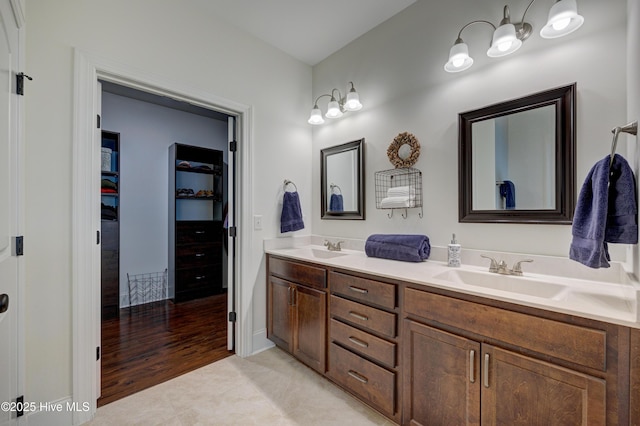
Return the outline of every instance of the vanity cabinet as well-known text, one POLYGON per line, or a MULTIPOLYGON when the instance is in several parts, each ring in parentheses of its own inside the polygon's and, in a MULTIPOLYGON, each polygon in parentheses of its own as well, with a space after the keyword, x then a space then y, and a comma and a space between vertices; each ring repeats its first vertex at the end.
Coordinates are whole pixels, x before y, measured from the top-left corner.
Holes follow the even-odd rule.
POLYGON ((632 329, 630 339, 631 343, 630 348, 630 401, 629 405, 630 409, 630 424, 636 426, 640 426, 640 329, 632 329))
POLYGON ((330 300, 329 307, 330 315, 329 338, 329 362, 327 376, 338 384, 390 418, 400 421, 398 354, 398 320, 397 285, 330 270, 329 275, 330 300))
POLYGON ((274 257, 269 257, 268 264, 268 289, 267 296, 268 310, 267 335, 276 345, 289 352, 301 361, 318 372, 324 374, 326 363, 326 313, 327 305, 326 282, 326 269, 274 257))
POLYGON ((607 365, 607 331, 599 329, 584 327, 444 296, 406 287, 404 295, 405 312, 409 319, 404 319, 404 424, 419 425, 448 424, 475 424, 498 425, 507 424, 556 425, 617 424, 615 377, 616 365, 607 365), (607 377, 613 382, 608 390, 607 377), (614 412, 608 416, 607 408, 614 412))

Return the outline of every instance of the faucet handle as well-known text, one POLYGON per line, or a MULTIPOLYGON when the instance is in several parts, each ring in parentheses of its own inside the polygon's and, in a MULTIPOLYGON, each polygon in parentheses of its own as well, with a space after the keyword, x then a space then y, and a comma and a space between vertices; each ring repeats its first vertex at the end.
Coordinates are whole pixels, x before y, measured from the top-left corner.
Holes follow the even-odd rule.
POLYGON ((337 250, 339 250, 337 251, 341 250, 341 244, 345 242, 343 241, 338 241, 335 245, 337 250))
POLYGON ((484 258, 489 259, 491 262, 489 268, 489 272, 497 272, 498 270, 498 264, 496 260, 492 257, 485 255, 481 254, 480 256, 484 258))
POLYGON ((512 274, 514 275, 521 276, 523 273, 521 266, 521 263, 525 263, 524 262, 528 263, 532 263, 534 261, 531 259, 523 259, 525 260, 521 260, 515 263, 512 270, 512 274))

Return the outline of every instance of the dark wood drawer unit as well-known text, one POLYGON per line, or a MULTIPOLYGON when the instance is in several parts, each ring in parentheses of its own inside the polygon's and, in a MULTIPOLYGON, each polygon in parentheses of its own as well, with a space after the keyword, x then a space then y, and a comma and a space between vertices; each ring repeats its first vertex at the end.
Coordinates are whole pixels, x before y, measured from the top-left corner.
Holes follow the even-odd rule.
POLYGON ((337 383, 359 396, 388 416, 393 417, 396 411, 396 373, 376 365, 335 344, 331 344, 328 375, 337 383))
POLYGON ((379 338, 371 334, 348 325, 334 319, 330 319, 330 334, 333 341, 353 351, 374 359, 385 365, 386 367, 393 368, 397 366, 397 347, 396 343, 379 338))
POLYGON ((396 298, 397 286, 392 284, 385 283, 364 278, 344 274, 337 272, 331 272, 330 277, 332 293, 369 304, 376 305, 392 310, 397 306, 396 298))
POLYGON ((418 316, 502 341, 509 342, 516 346, 602 371, 606 370, 606 331, 587 328, 525 314, 479 304, 409 288, 405 292, 405 313, 418 316))
POLYGON ((287 280, 313 287, 322 289, 326 288, 326 270, 323 268, 281 259, 280 258, 270 257, 269 264, 269 273, 287 280))
POLYGON ((176 223, 176 245, 181 246, 192 244, 207 244, 222 237, 222 230, 221 223, 216 223, 213 221, 180 221, 176 223))
POLYGON ((396 314, 388 312, 369 306, 359 303, 347 300, 332 294, 331 299, 331 316, 349 323, 355 324, 367 330, 376 332, 388 337, 395 338, 396 334, 396 314))

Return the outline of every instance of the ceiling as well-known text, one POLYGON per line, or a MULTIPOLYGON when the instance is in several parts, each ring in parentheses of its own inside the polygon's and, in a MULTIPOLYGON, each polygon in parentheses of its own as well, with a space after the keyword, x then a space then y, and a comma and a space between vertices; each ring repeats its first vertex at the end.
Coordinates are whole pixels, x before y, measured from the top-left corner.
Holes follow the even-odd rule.
POLYGON ((415 0, 240 0, 190 0, 210 10, 216 16, 274 46, 305 63, 313 66, 386 20, 417 1, 415 0))

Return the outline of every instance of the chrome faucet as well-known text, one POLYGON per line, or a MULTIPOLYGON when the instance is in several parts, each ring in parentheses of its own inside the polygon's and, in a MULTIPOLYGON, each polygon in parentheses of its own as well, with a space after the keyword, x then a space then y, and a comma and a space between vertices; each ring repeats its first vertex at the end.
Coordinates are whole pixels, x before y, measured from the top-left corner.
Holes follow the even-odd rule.
POLYGON ((485 255, 481 255, 481 257, 489 259, 491 262, 489 268, 489 272, 496 273, 504 275, 509 275, 522 276, 523 274, 521 263, 529 263, 534 261, 531 259, 526 259, 518 261, 515 263, 512 269, 509 269, 504 259, 498 262, 493 258, 489 256, 485 255))
POLYGON ((341 251, 341 243, 344 243, 344 241, 339 241, 335 243, 333 243, 325 239, 324 246, 326 246, 329 251, 341 251))

